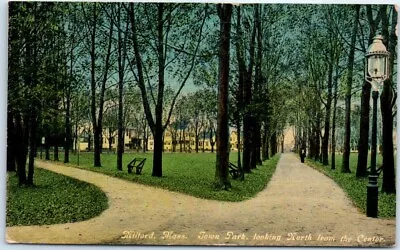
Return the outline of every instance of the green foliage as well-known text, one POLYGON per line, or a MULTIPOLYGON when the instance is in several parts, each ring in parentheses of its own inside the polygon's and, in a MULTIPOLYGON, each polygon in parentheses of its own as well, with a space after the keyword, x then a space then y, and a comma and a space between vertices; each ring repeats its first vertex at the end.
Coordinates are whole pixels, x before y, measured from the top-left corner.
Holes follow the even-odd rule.
POLYGON ((108 201, 106 196, 100 189, 93 185, 48 171, 43 169, 37 168, 35 171, 35 178, 36 186, 32 187, 18 187, 18 179, 16 175, 9 172, 7 183, 7 205, 6 226, 29 225, 43 225, 63 223, 82 221, 97 216, 108 207, 108 201))
MULTIPOLYGON (((241 201, 253 197, 266 186, 275 171, 276 166, 279 159, 279 154, 269 160, 265 161, 263 165, 246 176, 244 181, 236 180, 231 180, 232 185, 232 189, 228 191, 217 190, 212 184, 214 180, 216 155, 211 153, 195 153, 191 154, 185 153, 163 153, 163 178, 151 177, 151 168, 153 164, 152 153, 125 153, 123 160, 123 171, 116 170, 116 154, 102 154, 102 168, 97 168, 93 167, 93 153, 84 153, 80 155, 80 168, 102 173, 112 176, 148 185, 164 188, 172 191, 176 191, 202 198, 226 201, 241 201), (128 174, 126 166, 134 157, 139 157, 147 159, 141 175, 132 174, 128 174)), ((67 165, 76 167, 77 155, 71 155, 71 164, 67 165)), ((230 158, 233 163, 237 158, 237 153, 231 153, 230 158)))
MULTIPOLYGON (((348 196, 353 202, 356 207, 361 210, 362 214, 366 212, 367 186, 368 182, 368 178, 356 178, 355 176, 357 165, 357 154, 353 152, 350 156, 350 170, 353 172, 349 174, 340 172, 342 161, 342 155, 337 154, 335 162, 336 162, 336 170, 331 170, 331 167, 324 166, 320 163, 307 159, 307 163, 311 166, 333 179, 344 190, 348 196)), ((387 195, 389 194, 379 193, 378 204, 378 216, 385 218, 396 217, 396 196, 393 194, 387 195)), ((378 183, 380 188, 382 184, 382 175, 379 176, 378 183)), ((382 157, 377 157, 377 165, 379 166, 382 161, 382 157)))

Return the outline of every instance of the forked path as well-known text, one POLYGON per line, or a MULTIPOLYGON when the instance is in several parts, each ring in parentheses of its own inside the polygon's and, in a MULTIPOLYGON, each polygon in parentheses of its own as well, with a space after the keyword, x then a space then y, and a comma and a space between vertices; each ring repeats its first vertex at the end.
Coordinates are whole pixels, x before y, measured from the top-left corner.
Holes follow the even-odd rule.
POLYGON ((315 170, 303 164, 292 154, 282 154, 275 173, 267 187, 255 197, 249 200, 235 203, 205 200, 174 192, 134 183, 97 173, 71 167, 67 167, 46 162, 36 162, 40 167, 97 185, 106 193, 109 199, 109 208, 97 217, 82 222, 40 226, 21 226, 6 228, 8 242, 64 244, 151 244, 206 245, 215 244, 256 245, 305 246, 384 246, 393 245, 395 241, 395 220, 389 220, 368 218, 354 207, 344 193, 332 180, 315 170))

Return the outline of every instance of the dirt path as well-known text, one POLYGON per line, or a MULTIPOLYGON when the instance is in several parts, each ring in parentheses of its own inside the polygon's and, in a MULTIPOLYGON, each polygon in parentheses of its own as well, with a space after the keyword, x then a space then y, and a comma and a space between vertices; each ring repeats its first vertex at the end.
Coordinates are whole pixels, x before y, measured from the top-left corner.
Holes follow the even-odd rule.
POLYGON ((205 200, 182 194, 129 182, 97 173, 38 161, 37 166, 97 185, 106 193, 109 199, 109 208, 98 217, 82 222, 42 226, 22 226, 6 228, 8 242, 37 243, 97 244, 101 243, 122 244, 159 244, 198 245, 221 244, 248 245, 311 246, 382 246, 393 245, 395 241, 395 220, 388 220, 368 218, 354 207, 344 193, 332 180, 315 170, 303 164, 292 154, 283 154, 278 164, 277 169, 268 187, 252 199, 236 203, 205 200))

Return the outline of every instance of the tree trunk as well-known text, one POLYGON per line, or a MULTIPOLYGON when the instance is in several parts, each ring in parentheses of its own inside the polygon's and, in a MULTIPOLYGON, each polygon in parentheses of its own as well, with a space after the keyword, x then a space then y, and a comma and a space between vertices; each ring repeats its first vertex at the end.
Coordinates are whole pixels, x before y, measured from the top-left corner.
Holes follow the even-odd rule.
MULTIPOLYGON (((309 147, 308 152, 308 157, 312 159, 315 158, 315 145, 313 128, 309 127, 307 129, 308 139, 308 143, 309 147)), ((299 145, 300 148, 303 145, 299 145)))
POLYGON ((80 140, 80 138, 78 134, 78 119, 76 120, 75 129, 75 135, 74 133, 75 141, 74 143, 75 147, 74 153, 77 153, 78 151, 78 140, 80 140))
POLYGON ((15 129, 12 112, 8 109, 7 116, 7 171, 10 172, 15 172, 16 170, 15 157, 15 145, 16 147, 15 129))
POLYGON ((240 115, 237 120, 237 139, 238 147, 237 145, 238 150, 238 154, 237 163, 238 168, 240 171, 241 176, 241 180, 244 180, 244 172, 242 167, 241 158, 241 128, 240 115))
POLYGON ((231 184, 228 177, 229 151, 229 140, 228 107, 229 81, 229 64, 230 58, 229 54, 230 48, 230 36, 231 24, 232 4, 224 4, 222 5, 217 5, 220 22, 220 36, 219 59, 219 78, 218 97, 217 134, 217 151, 216 160, 215 183, 218 188, 225 189, 231 189, 231 184))
POLYGON ((117 169, 121 171, 122 171, 122 161, 124 149, 124 132, 122 112, 122 91, 120 91, 119 96, 119 105, 118 124, 118 135, 117 154, 117 169))
POLYGON ((46 137, 45 140, 45 160, 50 160, 50 147, 48 142, 49 138, 50 137, 46 137))
POLYGON ((335 136, 336 128, 336 122, 337 104, 338 86, 338 72, 336 72, 336 75, 334 81, 334 100, 333 109, 332 128, 332 138, 331 157, 331 169, 335 169, 336 164, 335 160, 336 150, 336 134, 335 136))
POLYGON ((92 146, 91 143, 92 140, 90 130, 88 133, 88 149, 86 150, 90 151, 92 146))
POLYGON ((196 153, 198 153, 199 149, 198 145, 199 143, 199 136, 196 132, 195 139, 195 144, 196 142, 195 149, 196 153))
POLYGON ((58 139, 55 140, 54 151, 54 161, 59 161, 59 150, 58 141, 57 141, 58 139))
POLYGON ((117 20, 119 28, 118 29, 118 74, 119 78, 118 83, 118 131, 117 154, 117 170, 122 171, 122 161, 124 149, 124 135, 125 133, 124 128, 123 111, 124 113, 123 106, 123 95, 125 64, 125 58, 126 52, 125 48, 126 44, 122 38, 121 25, 121 11, 122 7, 119 3, 118 9, 117 20))
MULTIPOLYGON (((16 113, 15 117, 16 129, 15 137, 16 141, 21 143, 16 143, 15 152, 16 152, 15 157, 18 175, 19 183, 20 186, 26 184, 26 163, 28 151, 28 139, 27 141, 29 131, 28 126, 23 127, 22 122, 21 115, 16 113)), ((27 121, 27 119, 24 120, 27 121)))
POLYGON ((181 154, 183 152, 183 148, 182 145, 184 138, 182 138, 182 131, 184 130, 180 130, 179 134, 179 138, 180 150, 181 154))
POLYGON ((268 121, 264 121, 264 125, 263 142, 263 159, 264 161, 269 159, 269 143, 270 145, 269 138, 269 126, 268 121))
POLYGON ((183 132, 183 145, 184 143, 183 151, 186 152, 187 152, 186 149, 186 132, 185 134, 186 130, 185 132, 186 129, 184 129, 183 132))
MULTIPOLYGON (((91 113, 92 123, 94 135, 94 166, 99 168, 101 164, 100 153, 100 138, 101 130, 99 133, 99 128, 97 123, 96 110, 96 56, 97 58, 95 45, 96 43, 96 30, 97 26, 96 23, 97 19, 96 10, 96 5, 94 5, 93 12, 93 18, 91 28, 92 28, 91 33, 90 47, 91 67, 91 113)), ((90 136, 89 138, 89 142, 88 147, 90 151, 90 136)))
POLYGON ((262 160, 264 161, 268 159, 267 156, 268 153, 266 149, 267 147, 266 148, 267 144, 266 146, 267 140, 267 134, 265 122, 264 123, 263 127, 264 129, 262 137, 262 160))
POLYGON ((155 124, 153 136, 154 138, 154 146, 153 165, 152 176, 162 177, 162 163, 163 141, 163 130, 162 126, 163 106, 163 101, 165 81, 164 77, 165 77, 164 71, 165 67, 164 48, 164 36, 163 25, 164 21, 163 17, 164 9, 164 3, 157 3, 157 39, 158 61, 158 90, 157 101, 155 109, 155 124))
POLYGON ((203 137, 202 150, 203 154, 205 151, 205 146, 206 132, 205 128, 204 127, 203 133, 203 137))
POLYGON ((97 125, 96 128, 94 130, 94 166, 97 167, 101 167, 101 149, 102 145, 100 137, 101 137, 101 130, 97 125))
POLYGON ((69 161, 69 156, 70 148, 72 144, 72 127, 70 118, 71 100, 70 92, 68 89, 66 99, 66 106, 65 125, 65 135, 64 154, 64 163, 68 163, 69 161))
MULTIPOLYGON (((369 143, 368 144, 369 126, 369 117, 370 105, 369 107, 370 100, 371 84, 365 81, 362 88, 361 105, 360 126, 360 130, 358 146, 358 158, 356 174, 357 177, 362 177, 367 176, 368 149, 369 143)), ((342 167, 342 172, 350 173, 350 169, 348 167, 347 169, 342 167)))
POLYGON ((238 64, 239 71, 238 82, 238 87, 236 95, 237 116, 236 121, 237 128, 238 146, 238 159, 237 161, 238 167, 241 172, 241 180, 244 180, 244 171, 242 163, 241 154, 242 147, 241 146, 241 124, 242 120, 241 115, 243 111, 243 93, 245 73, 245 67, 243 58, 242 54, 241 41, 241 19, 240 6, 237 6, 237 18, 236 31, 237 35, 236 44, 236 53, 238 64))
POLYGON ((254 47, 256 35, 256 25, 253 25, 253 27, 250 44, 249 59, 249 63, 248 68, 244 75, 244 94, 243 107, 244 111, 243 124, 243 142, 244 146, 243 151, 243 168, 246 173, 250 173, 252 166, 252 154, 254 153, 253 148, 254 140, 252 124, 253 124, 250 110, 248 108, 252 101, 252 88, 253 84, 252 79, 254 63, 255 45, 254 47))
POLYGON ((277 151, 277 139, 276 132, 273 132, 273 133, 270 139, 271 151, 271 157, 275 155, 277 151))
MULTIPOLYGON (((349 166, 350 148, 351 128, 350 124, 351 120, 351 97, 353 74, 354 59, 355 51, 355 46, 357 34, 360 5, 355 6, 356 13, 355 18, 353 24, 353 29, 349 54, 348 61, 347 70, 348 70, 347 74, 346 85, 345 108, 345 134, 343 150, 342 172, 349 172, 350 170, 349 166)), ((357 176, 365 174, 357 171, 357 176)))
POLYGON ((315 161, 319 161, 321 159, 320 154, 320 129, 319 131, 320 125, 320 118, 321 120, 319 113, 317 116, 316 127, 315 127, 313 132, 314 138, 314 158, 315 161))
POLYGON ((389 80, 385 83, 383 92, 381 96, 381 101, 382 123, 383 123, 382 130, 382 136, 383 144, 382 142, 383 150, 383 175, 382 192, 389 193, 396 193, 395 180, 394 156, 393 147, 393 122, 391 102, 392 98, 391 87, 391 81, 389 80))
POLYGON ((109 153, 113 152, 112 151, 112 140, 113 138, 111 134, 111 128, 109 128, 109 135, 108 139, 109 145, 109 153))
POLYGON ((254 148, 254 157, 253 162, 254 160, 255 165, 262 165, 261 154, 261 132, 260 134, 261 127, 259 122, 257 121, 256 120, 254 127, 254 135, 255 139, 254 148))
MULTIPOLYGON (((69 80, 64 81, 68 83, 66 87, 66 105, 65 126, 66 134, 64 150, 64 163, 68 163, 69 161, 69 155, 70 151, 73 146, 72 121, 71 123, 71 97, 72 81, 74 74, 73 75, 74 53, 75 29, 74 27, 74 30, 71 36, 71 48, 69 52, 70 54, 70 63, 69 80)), ((76 21, 75 17, 73 21, 76 21)), ((76 148, 76 143, 75 145, 75 150, 76 148)), ((76 117, 77 121, 79 120, 76 117)), ((77 131, 77 126, 76 129, 77 131)))
POLYGON ((154 136, 154 142, 153 161, 153 165, 152 176, 161 177, 162 177, 162 160, 163 146, 163 142, 162 137, 163 139, 163 133, 162 129, 161 122, 157 123, 156 122, 156 127, 154 136))
POLYGON ((29 154, 28 169, 28 173, 27 177, 26 184, 31 186, 35 183, 33 183, 34 169, 34 164, 36 148, 37 127, 37 124, 35 107, 30 108, 32 109, 29 115, 29 125, 30 129, 29 138, 30 136, 29 143, 29 154))
POLYGON ((328 77, 328 92, 326 104, 325 124, 324 125, 324 134, 322 142, 322 161, 323 165, 329 165, 328 152, 329 143, 330 127, 331 112, 332 94, 332 88, 333 68, 333 64, 332 59, 329 64, 328 77))
MULTIPOLYGON (((243 166, 244 172, 249 173, 251 172, 251 147, 252 143, 251 124, 251 120, 250 115, 248 111, 245 111, 245 113, 243 119, 243 147, 244 145, 243 152, 243 166)), ((245 97, 246 95, 245 100, 249 98, 250 95, 251 97, 251 81, 244 81, 246 82, 245 87, 245 97)), ((244 101, 244 106, 248 105, 249 103, 248 101, 244 101)))
POLYGON ((397 13, 392 6, 392 28, 390 36, 388 31, 389 22, 386 9, 382 18, 382 29, 384 38, 388 39, 386 45, 390 54, 389 63, 389 71, 390 77, 384 84, 383 90, 380 101, 381 101, 382 125, 382 138, 383 160, 383 175, 382 192, 389 193, 396 193, 395 180, 394 155, 393 144, 393 127, 392 104, 393 100, 392 83, 392 74, 394 67, 394 56, 396 52, 396 46, 397 42, 396 35, 397 13))
POLYGON ((101 158, 103 139, 102 141, 103 121, 104 100, 106 85, 106 83, 108 79, 108 73, 109 69, 112 45, 113 33, 113 22, 110 22, 110 29, 108 39, 107 48, 107 52, 105 60, 104 73, 101 85, 99 101, 99 109, 97 121, 97 125, 96 130, 94 136, 95 136, 94 145, 95 149, 94 154, 94 166, 97 167, 101 167, 101 158))
POLYGON ((177 130, 173 129, 174 131, 171 130, 172 140, 172 152, 176 152, 177 138, 177 130))
MULTIPOLYGON (((257 103, 260 103, 261 97, 260 85, 262 84, 264 79, 262 70, 263 60, 263 35, 262 24, 260 16, 260 12, 262 11, 262 5, 257 5, 255 13, 255 24, 257 31, 257 54, 255 72, 255 77, 254 88, 255 92, 254 94, 254 98, 257 103)), ((258 165, 262 165, 260 150, 261 150, 261 127, 259 115, 260 111, 256 111, 258 113, 253 116, 253 124, 252 124, 254 140, 253 146, 253 150, 254 156, 252 162, 252 168, 254 168, 258 165)))
POLYGON ((143 131, 143 143, 144 143, 143 148, 143 152, 144 154, 147 150, 147 135, 146 126, 144 126, 143 131))

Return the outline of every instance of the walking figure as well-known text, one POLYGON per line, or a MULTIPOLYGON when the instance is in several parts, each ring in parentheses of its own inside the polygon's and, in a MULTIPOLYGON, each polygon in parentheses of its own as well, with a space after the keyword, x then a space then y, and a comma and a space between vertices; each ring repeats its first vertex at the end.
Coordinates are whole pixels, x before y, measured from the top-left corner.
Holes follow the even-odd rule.
POLYGON ((304 163, 304 160, 306 156, 306 151, 303 147, 300 152, 300 154, 301 162, 304 163))

